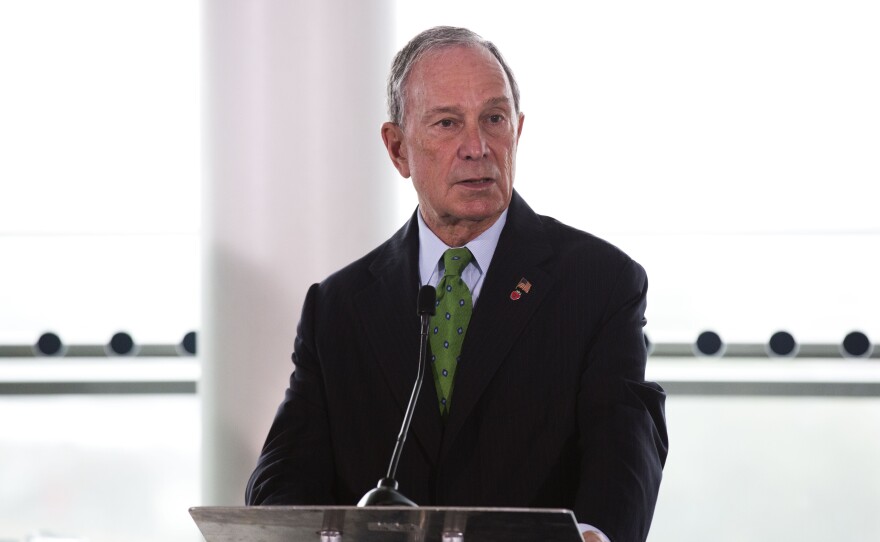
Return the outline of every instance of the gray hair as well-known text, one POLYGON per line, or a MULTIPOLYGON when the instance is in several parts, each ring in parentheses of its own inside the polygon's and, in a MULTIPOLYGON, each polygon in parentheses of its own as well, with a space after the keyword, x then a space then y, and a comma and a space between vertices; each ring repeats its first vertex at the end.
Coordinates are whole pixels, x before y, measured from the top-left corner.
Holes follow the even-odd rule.
POLYGON ((406 80, 416 62, 428 52, 436 49, 458 45, 472 47, 477 46, 484 47, 499 61, 506 75, 512 91, 515 111, 519 115, 519 89, 513 73, 496 46, 491 42, 483 38, 469 29, 445 26, 439 26, 424 31, 416 36, 396 54, 392 64, 387 86, 387 101, 388 111, 391 122, 402 125, 404 119, 405 87, 406 80))

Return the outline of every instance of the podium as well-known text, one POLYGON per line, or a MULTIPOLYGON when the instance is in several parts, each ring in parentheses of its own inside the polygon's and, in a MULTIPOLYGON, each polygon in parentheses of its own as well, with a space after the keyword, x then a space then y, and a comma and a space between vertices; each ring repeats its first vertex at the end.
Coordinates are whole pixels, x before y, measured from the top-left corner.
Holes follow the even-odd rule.
POLYGON ((427 507, 269 506, 248 507, 196 507, 190 509, 190 513, 207 542, 537 542, 583 542, 572 511, 558 509, 427 507))

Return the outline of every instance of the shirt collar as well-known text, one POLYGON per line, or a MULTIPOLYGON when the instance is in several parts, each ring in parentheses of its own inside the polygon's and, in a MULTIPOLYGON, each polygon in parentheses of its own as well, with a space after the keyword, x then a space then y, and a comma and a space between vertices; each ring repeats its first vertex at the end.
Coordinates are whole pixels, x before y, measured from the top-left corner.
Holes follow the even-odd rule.
MULTIPOLYGON (((419 266, 421 285, 432 284, 432 276, 439 271, 439 263, 443 254, 447 249, 456 247, 449 247, 433 233, 423 220, 420 210, 416 210, 419 234, 419 266)), ((474 256, 473 262, 483 275, 487 271, 491 262, 507 217, 508 210, 506 208, 493 225, 477 237, 465 245, 474 256)))

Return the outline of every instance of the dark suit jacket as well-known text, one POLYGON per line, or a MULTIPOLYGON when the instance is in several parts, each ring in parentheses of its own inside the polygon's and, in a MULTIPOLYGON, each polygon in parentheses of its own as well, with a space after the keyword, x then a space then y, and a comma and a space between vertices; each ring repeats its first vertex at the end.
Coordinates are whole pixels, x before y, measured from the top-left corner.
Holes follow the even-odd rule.
MULTIPOLYGON (((663 389, 644 380, 646 356, 643 333, 647 283, 643 268, 623 253, 602 240, 537 214, 514 192, 507 220, 466 333, 448 418, 444 424, 439 413, 432 373, 428 370, 397 475, 401 492, 420 505, 548 507, 573 509, 579 521, 597 526, 615 542, 645 540, 655 505, 667 449, 663 389), (533 286, 516 301, 509 296, 523 277, 533 286)), ((295 370, 247 489, 247 504, 355 504, 385 473, 416 373, 419 347, 419 321, 416 311, 419 284, 416 216, 382 246, 308 290, 293 352, 295 370)))

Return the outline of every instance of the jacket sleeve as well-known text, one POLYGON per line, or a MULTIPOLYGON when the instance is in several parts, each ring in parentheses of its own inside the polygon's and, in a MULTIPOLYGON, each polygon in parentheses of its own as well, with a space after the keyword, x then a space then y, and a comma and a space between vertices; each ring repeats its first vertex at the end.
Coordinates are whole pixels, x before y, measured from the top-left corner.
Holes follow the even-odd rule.
POLYGON ((335 504, 333 492, 334 470, 322 371, 315 344, 315 310, 318 294, 318 285, 313 285, 306 296, 294 346, 293 362, 295 367, 283 401, 279 407, 254 471, 247 485, 245 499, 246 505, 292 505, 335 504))
POLYGON ((645 366, 647 357, 643 332, 647 287, 647 277, 642 267, 629 259, 619 275, 602 318, 601 325, 588 348, 586 368, 582 376, 578 400, 579 447, 581 451, 580 481, 576 497, 575 510, 578 520, 594 526, 607 535, 612 542, 643 542, 647 537, 657 497, 668 447, 664 408, 665 394, 659 385, 644 380, 645 366))

